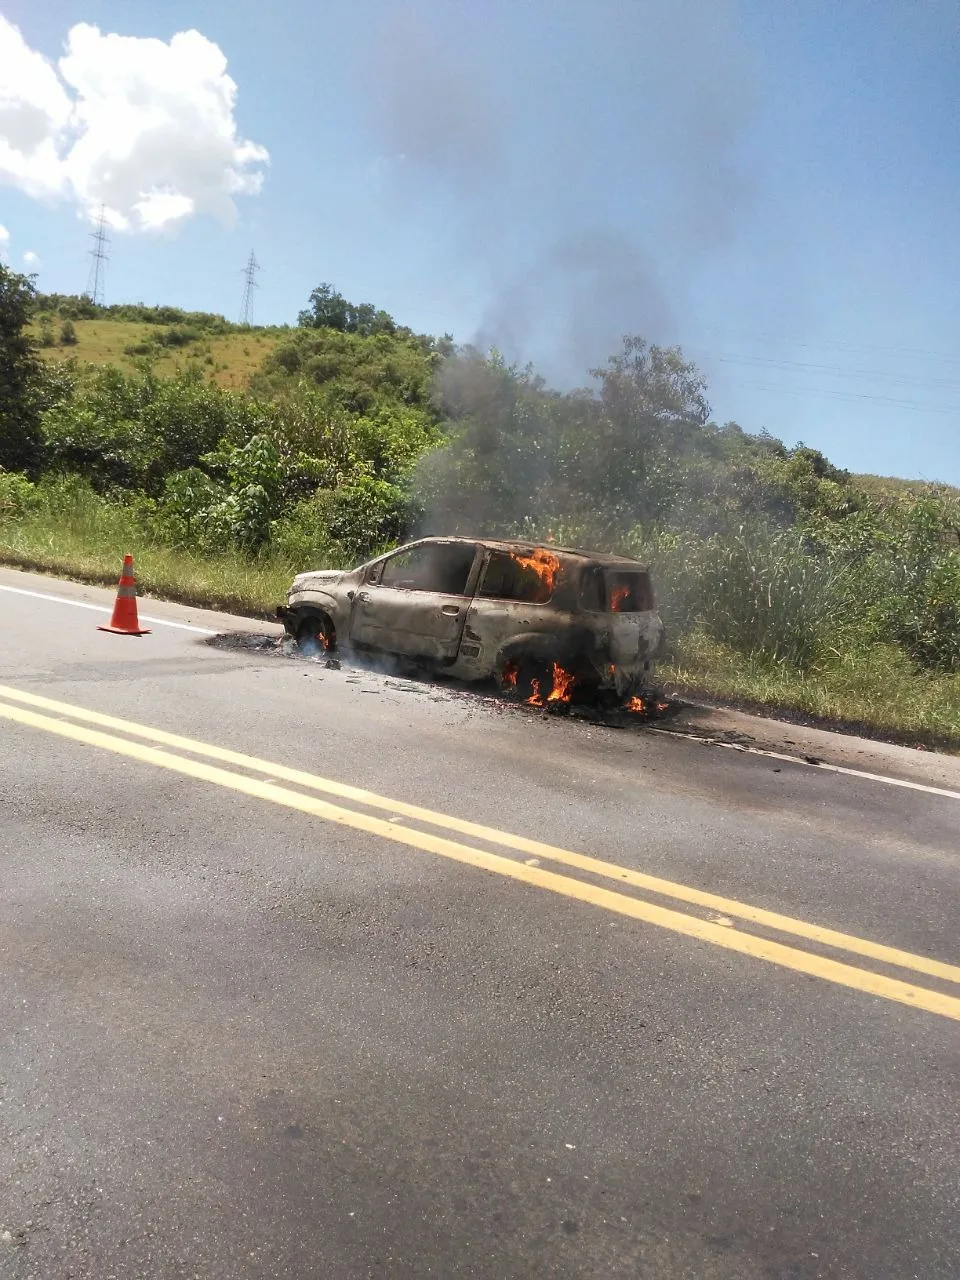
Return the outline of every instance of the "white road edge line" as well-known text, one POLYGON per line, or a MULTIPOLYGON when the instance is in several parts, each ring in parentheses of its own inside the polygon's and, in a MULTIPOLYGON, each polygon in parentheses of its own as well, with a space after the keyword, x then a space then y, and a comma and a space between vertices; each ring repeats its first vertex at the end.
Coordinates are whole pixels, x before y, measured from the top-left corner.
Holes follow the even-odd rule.
POLYGON ((960 800, 960 791, 947 789, 836 765, 820 761, 814 762, 801 756, 795 756, 766 749, 710 738, 679 730, 672 730, 650 727, 647 731, 713 746, 717 746, 744 753, 755 754, 817 770, 827 771, 950 798, 960 800))
MULTIPOLYGON (((111 613, 111 608, 56 595, 0 584, 0 590, 38 599, 69 605, 106 614, 111 613)), ((211 636, 219 633, 215 629, 207 628, 141 614, 140 619, 155 625, 165 626, 211 636)))

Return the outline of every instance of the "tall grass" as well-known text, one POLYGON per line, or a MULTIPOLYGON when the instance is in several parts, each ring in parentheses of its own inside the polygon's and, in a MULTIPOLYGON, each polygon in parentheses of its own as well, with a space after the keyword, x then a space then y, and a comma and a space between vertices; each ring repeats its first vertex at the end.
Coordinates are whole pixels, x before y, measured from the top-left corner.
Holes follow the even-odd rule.
POLYGON ((743 654, 762 654, 769 665, 802 670, 841 640, 839 620, 849 618, 848 602, 855 585, 849 564, 811 555, 805 548, 800 529, 774 530, 761 527, 741 528, 736 534, 699 539, 673 534, 662 535, 648 551, 660 585, 661 605, 667 625, 677 634, 688 634, 701 627, 718 643, 743 654))
POLYGON ((685 693, 859 730, 869 736, 878 736, 955 751, 960 750, 960 675, 920 671, 896 646, 879 645, 862 654, 834 652, 802 670, 771 662, 758 653, 746 654, 730 648, 699 630, 677 638, 669 661, 661 665, 660 678, 685 693))
POLYGON ((208 554, 166 544, 158 536, 149 519, 136 507, 105 502, 84 485, 67 482, 42 484, 38 488, 39 500, 16 520, 0 520, 0 560, 8 564, 104 584, 116 583, 122 556, 128 552, 134 554, 138 582, 144 593, 180 602, 254 616, 271 615, 284 599, 292 576, 306 567, 275 553, 252 557, 231 549, 208 554))
POLYGON ((960 746, 960 672, 924 668, 889 638, 900 613, 907 614, 907 601, 895 598, 892 561, 877 554, 855 559, 845 554, 812 553, 802 529, 752 526, 722 537, 699 539, 663 534, 648 550, 659 588, 661 610, 672 638, 671 657, 660 673, 680 686, 709 695, 934 745, 960 746))

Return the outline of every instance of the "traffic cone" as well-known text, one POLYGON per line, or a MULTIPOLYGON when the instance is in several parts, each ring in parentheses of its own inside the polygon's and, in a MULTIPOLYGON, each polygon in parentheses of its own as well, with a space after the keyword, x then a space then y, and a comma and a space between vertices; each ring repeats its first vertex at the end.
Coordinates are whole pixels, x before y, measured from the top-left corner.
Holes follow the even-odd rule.
POLYGON ((116 634, 129 635, 137 635, 150 634, 149 629, 140 628, 138 616, 135 580, 132 555, 125 555, 115 603, 110 624, 99 626, 99 630, 116 634))

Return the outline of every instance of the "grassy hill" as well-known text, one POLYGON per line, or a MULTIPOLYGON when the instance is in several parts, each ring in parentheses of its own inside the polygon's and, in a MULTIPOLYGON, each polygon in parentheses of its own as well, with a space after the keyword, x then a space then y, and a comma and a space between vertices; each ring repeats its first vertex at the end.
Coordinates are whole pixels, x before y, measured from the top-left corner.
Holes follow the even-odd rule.
MULTIPOLYGON (((244 389, 279 344, 297 332, 286 326, 254 326, 243 328, 219 317, 179 312, 185 322, 166 325, 108 315, 72 319, 76 343, 61 343, 62 312, 54 310, 46 322, 47 337, 53 345, 42 345, 39 352, 45 360, 54 361, 74 358, 84 363, 114 365, 129 373, 143 366, 145 359, 159 376, 171 376, 187 367, 200 367, 210 381, 223 388, 244 389), (208 325, 212 321, 227 332, 211 331, 208 325)), ((949 495, 960 499, 960 488, 929 481, 857 473, 850 477, 856 487, 877 501, 918 498, 928 494, 949 495)), ((40 315, 30 327, 31 335, 40 342, 45 321, 40 315)), ((139 308, 119 308, 123 312, 139 308)))
POLYGON ((851 479, 859 488, 878 501, 902 498, 918 498, 926 494, 951 495, 960 499, 960 488, 941 483, 865 474, 854 474, 851 479))
MULTIPOLYGON (((167 376, 190 365, 199 365, 214 383, 226 388, 243 388, 286 331, 280 327, 236 329, 232 332, 216 334, 189 324, 165 326, 123 319, 103 318, 71 320, 77 342, 64 345, 60 340, 62 321, 52 323, 53 345, 41 346, 40 355, 50 361, 75 358, 83 362, 115 365, 130 372, 149 359, 158 375, 167 376)), ((32 336, 40 342, 43 321, 37 318, 31 326, 32 336)))

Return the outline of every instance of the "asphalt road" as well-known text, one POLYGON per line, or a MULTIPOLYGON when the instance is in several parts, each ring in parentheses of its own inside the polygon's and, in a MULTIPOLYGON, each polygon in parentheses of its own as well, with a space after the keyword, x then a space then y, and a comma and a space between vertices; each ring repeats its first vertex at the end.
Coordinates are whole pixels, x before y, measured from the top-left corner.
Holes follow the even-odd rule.
POLYGON ((108 607, 111 594, 0 570, 0 1278, 225 1277, 621 1277, 759 1280, 954 1278, 960 1275, 958 1091, 960 799, 633 729, 618 731, 512 708, 456 690, 259 651, 212 647, 206 634, 161 623, 242 630, 251 624, 149 602, 153 633, 137 640, 99 633, 93 610, 17 593, 27 589, 108 607))

